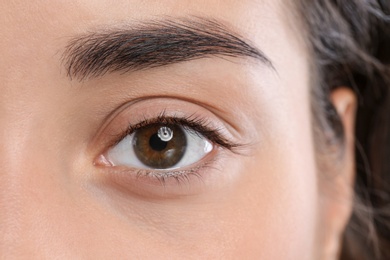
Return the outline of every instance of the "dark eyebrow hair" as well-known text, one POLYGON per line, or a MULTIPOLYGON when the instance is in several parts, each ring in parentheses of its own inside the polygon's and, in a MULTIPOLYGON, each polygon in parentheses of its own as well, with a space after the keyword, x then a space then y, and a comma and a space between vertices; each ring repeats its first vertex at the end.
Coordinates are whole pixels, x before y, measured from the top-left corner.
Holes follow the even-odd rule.
POLYGON ((62 58, 68 77, 83 80, 88 78, 101 76, 110 72, 124 72, 152 68, 190 60, 213 56, 244 57, 252 57, 273 68, 271 61, 259 50, 243 40, 239 35, 229 31, 226 27, 214 20, 197 18, 184 20, 166 20, 145 22, 122 29, 111 29, 90 33, 74 38, 67 46, 62 58))

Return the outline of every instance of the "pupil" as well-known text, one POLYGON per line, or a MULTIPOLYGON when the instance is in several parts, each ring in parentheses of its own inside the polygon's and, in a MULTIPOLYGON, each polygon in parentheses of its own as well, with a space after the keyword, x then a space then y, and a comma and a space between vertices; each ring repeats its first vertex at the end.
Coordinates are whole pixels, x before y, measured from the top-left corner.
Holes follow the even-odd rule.
POLYGON ((158 135, 157 133, 150 137, 149 144, 152 149, 156 151, 160 151, 164 150, 167 146, 168 142, 163 141, 158 135))

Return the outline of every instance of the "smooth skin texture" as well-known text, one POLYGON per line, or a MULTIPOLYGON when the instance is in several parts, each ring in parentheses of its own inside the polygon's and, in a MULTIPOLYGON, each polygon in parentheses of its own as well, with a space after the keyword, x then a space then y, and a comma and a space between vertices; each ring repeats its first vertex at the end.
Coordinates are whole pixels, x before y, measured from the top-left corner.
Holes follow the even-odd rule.
POLYGON ((353 177, 353 138, 354 98, 352 92, 337 90, 331 97, 345 125, 346 139, 344 154, 326 181, 319 176, 330 173, 317 167, 312 129, 309 88, 310 66, 307 47, 300 41, 299 29, 295 30, 290 18, 290 9, 284 1, 193 1, 181 0, 159 1, 145 0, 111 1, 98 0, 92 1, 3 1, 0 5, 0 80, 0 166, 0 252, 2 258, 22 258, 177 259, 336 259, 340 244, 340 237, 350 214, 351 202, 350 188, 353 177), (162 67, 125 73, 109 73, 100 77, 81 81, 68 78, 61 57, 70 40, 79 35, 104 28, 131 26, 138 22, 168 18, 172 19, 198 17, 215 19, 263 51, 273 63, 274 70, 251 58, 212 57, 183 62, 162 67), (217 125, 223 125, 227 136, 244 145, 237 154, 218 148, 207 159, 211 165, 199 171, 202 179, 190 177, 187 183, 167 182, 165 186, 146 179, 136 179, 131 169, 116 171, 101 159, 116 134, 144 116, 156 116, 164 110, 185 115, 198 113, 217 125), (143 102, 131 103, 140 97, 143 102))

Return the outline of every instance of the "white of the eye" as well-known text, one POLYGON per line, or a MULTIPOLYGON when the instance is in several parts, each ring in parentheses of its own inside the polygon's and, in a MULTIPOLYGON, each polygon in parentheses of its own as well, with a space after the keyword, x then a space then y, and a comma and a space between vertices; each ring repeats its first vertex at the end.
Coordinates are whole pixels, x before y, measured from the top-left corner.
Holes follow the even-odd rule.
POLYGON ((186 135, 187 141, 187 147, 182 159, 174 166, 175 168, 184 167, 192 164, 203 158, 204 156, 212 151, 213 147, 213 145, 206 139, 195 133, 184 130, 186 135))
MULTIPOLYGON (((139 168, 144 169, 151 169, 142 163, 137 157, 134 151, 134 133, 127 136, 116 145, 107 152, 107 158, 113 166, 126 166, 139 168)), ((183 130, 186 136, 187 142, 187 146, 183 156, 181 160, 175 165, 171 169, 175 169, 188 166, 198 161, 204 157, 204 156, 212 151, 213 147, 212 143, 205 138, 200 135, 184 129, 183 130)))

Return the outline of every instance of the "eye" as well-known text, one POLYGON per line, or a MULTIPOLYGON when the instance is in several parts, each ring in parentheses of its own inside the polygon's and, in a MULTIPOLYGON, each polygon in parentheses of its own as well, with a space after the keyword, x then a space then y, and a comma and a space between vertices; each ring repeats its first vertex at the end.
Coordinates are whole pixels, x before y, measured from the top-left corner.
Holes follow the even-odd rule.
POLYGON ((136 130, 126 136, 117 144, 107 152, 106 159, 114 166, 126 166, 144 169, 170 170, 188 166, 195 163, 200 160, 213 150, 213 144, 206 138, 198 132, 187 127, 184 127, 178 124, 165 124, 157 123, 147 125, 136 130))

